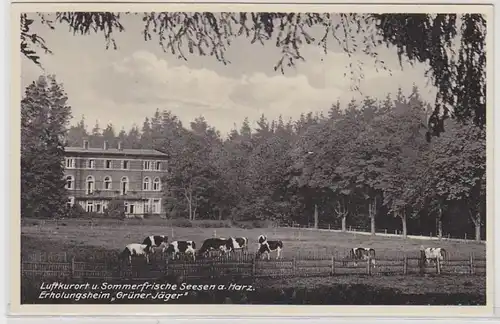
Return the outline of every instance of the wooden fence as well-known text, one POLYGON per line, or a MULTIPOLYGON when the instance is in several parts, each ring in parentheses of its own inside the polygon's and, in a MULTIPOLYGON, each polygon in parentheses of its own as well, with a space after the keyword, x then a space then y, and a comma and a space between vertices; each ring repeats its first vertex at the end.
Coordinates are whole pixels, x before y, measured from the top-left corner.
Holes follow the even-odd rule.
MULTIPOLYGON (((362 235, 372 235, 369 227, 364 227, 348 226, 345 232, 341 230, 340 226, 336 226, 329 224, 319 224, 317 228, 312 224, 302 225, 294 224, 290 226, 279 226, 280 228, 287 229, 298 229, 316 231, 324 231, 341 233, 341 232, 362 235)), ((441 238, 429 232, 429 236, 423 235, 408 234, 406 237, 410 239, 427 240, 438 240, 457 242, 472 242, 485 244, 486 240, 477 241, 469 235, 469 238, 465 232, 463 237, 452 236, 449 234, 443 234, 441 238)), ((375 236, 390 237, 403 237, 401 230, 395 230, 391 231, 384 229, 377 228, 375 232, 375 236)))
POLYGON ((207 259, 192 261, 170 261, 160 258, 147 264, 141 259, 129 266, 103 262, 79 262, 72 258, 68 261, 55 261, 49 258, 42 260, 35 258, 29 258, 23 259, 21 269, 22 275, 30 277, 56 277, 88 279, 135 279, 139 278, 150 279, 157 279, 166 276, 181 276, 186 279, 233 276, 248 278, 316 277, 323 276, 348 275, 398 275, 427 274, 448 275, 452 274, 475 275, 486 275, 486 260, 482 258, 476 258, 471 254, 468 259, 449 259, 443 262, 437 262, 429 264, 423 264, 418 256, 405 256, 401 258, 392 258, 376 259, 374 266, 370 260, 355 261, 333 256, 329 258, 305 259, 256 260, 251 257, 241 257, 237 259, 207 259))

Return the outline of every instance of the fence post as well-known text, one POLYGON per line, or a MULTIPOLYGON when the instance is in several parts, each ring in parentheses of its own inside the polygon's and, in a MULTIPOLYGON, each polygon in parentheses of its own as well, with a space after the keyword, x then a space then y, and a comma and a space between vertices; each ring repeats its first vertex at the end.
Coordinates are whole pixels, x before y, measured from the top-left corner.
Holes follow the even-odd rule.
POLYGON ((473 257, 473 253, 470 253, 470 274, 474 274, 474 268, 473 257))
POLYGON ((404 256, 403 263, 404 261, 403 268, 404 275, 407 275, 408 271, 408 259, 406 253, 404 256))
POLYGON ((331 275, 333 276, 335 273, 335 258, 333 254, 332 253, 331 260, 331 275))
POLYGON ((252 258, 251 269, 251 275, 252 279, 254 279, 256 274, 256 259, 254 258, 252 258))
POLYGON ((328 229, 331 230, 331 224, 328 224, 328 229))
POLYGON ((422 246, 421 245, 419 261, 418 263, 419 265, 419 271, 420 275, 424 275, 425 274, 425 270, 426 260, 425 252, 422 246))
POLYGON ((369 256, 367 259, 367 271, 368 275, 371 275, 371 259, 369 256))
POLYGON ((441 274, 441 267, 440 258, 436 258, 436 264, 437 270, 437 274, 441 274))
POLYGON ((292 273, 295 278, 296 275, 296 258, 294 257, 292 261, 292 273))

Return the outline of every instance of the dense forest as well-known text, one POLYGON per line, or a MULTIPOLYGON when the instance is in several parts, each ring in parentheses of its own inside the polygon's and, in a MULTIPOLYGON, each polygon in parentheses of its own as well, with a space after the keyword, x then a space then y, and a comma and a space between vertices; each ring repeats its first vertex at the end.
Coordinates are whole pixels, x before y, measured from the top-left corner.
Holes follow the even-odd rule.
POLYGON ((111 124, 102 128, 97 122, 89 132, 84 118, 75 126, 69 127, 66 146, 81 146, 83 137, 89 138, 91 147, 102 147, 104 141, 115 147, 120 140, 124 148, 155 148, 170 155, 169 171, 165 179, 165 206, 170 217, 183 217, 189 219, 273 220, 282 224, 328 224, 345 230, 349 226, 374 231, 379 228, 399 231, 404 235, 411 234, 465 236, 485 237, 486 147, 485 131, 472 123, 462 123, 452 119, 445 120, 447 131, 430 142, 426 141, 427 121, 433 108, 421 99, 418 89, 414 87, 411 93, 404 95, 401 90, 392 99, 390 94, 382 102, 367 97, 362 102, 351 101, 347 107, 341 107, 339 103, 333 104, 326 115, 311 112, 302 114, 298 120, 268 120, 263 114, 253 130, 248 117, 225 137, 201 116, 186 126, 168 110, 157 110, 154 116, 146 117, 142 126, 117 132, 111 124))

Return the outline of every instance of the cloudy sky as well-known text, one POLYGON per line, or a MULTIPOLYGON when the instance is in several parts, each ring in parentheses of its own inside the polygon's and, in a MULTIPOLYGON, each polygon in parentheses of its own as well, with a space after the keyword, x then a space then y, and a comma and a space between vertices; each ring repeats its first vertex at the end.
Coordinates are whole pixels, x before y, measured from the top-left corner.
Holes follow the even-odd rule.
POLYGON ((424 76, 425 67, 420 65, 401 68, 394 50, 384 48, 379 51, 379 57, 386 62, 393 74, 374 70, 374 60, 359 54, 353 59, 364 62, 363 72, 365 77, 360 84, 361 93, 351 91, 352 80, 343 76, 346 71, 349 76, 349 57, 331 41, 331 46, 326 56, 321 48, 314 45, 305 45, 301 51, 307 62, 299 62, 295 68, 285 70, 285 75, 274 71, 273 67, 280 57, 280 52, 271 41, 265 46, 250 43, 249 39, 239 39, 228 49, 226 56, 232 63, 225 66, 213 57, 189 56, 187 63, 162 50, 155 39, 145 42, 141 34, 143 23, 140 16, 125 16, 122 22, 126 30, 115 37, 119 49, 106 50, 103 35, 74 36, 65 26, 60 25, 54 30, 34 24, 33 30, 45 39, 53 54, 47 55, 40 53, 45 72, 27 59, 22 58, 22 89, 43 73, 55 74, 67 93, 73 114, 72 125, 84 115, 90 129, 97 120, 102 128, 111 122, 117 130, 122 128, 129 129, 134 124, 141 126, 146 116, 152 116, 157 108, 171 110, 186 125, 195 118, 202 115, 225 135, 236 124, 240 126, 244 116, 255 122, 263 112, 270 120, 282 115, 286 121, 289 117, 297 118, 302 112, 315 111, 326 111, 338 98, 342 103, 367 95, 378 98, 384 98, 388 92, 395 93, 400 85, 408 93, 414 83, 421 87, 422 97, 432 102, 435 91, 424 76))

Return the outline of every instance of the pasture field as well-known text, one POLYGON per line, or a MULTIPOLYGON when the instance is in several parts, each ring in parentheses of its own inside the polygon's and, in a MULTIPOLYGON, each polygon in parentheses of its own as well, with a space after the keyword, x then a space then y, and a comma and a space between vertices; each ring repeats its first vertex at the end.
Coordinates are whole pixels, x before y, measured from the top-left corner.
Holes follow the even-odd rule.
MULTIPOLYGON (((289 228, 253 228, 249 229, 224 227, 170 227, 157 221, 125 221, 105 220, 88 225, 88 221, 65 220, 57 222, 47 222, 43 225, 36 222, 26 222, 21 229, 21 254, 30 254, 40 252, 63 252, 84 259, 91 258, 99 252, 120 251, 127 244, 141 241, 149 234, 167 234, 170 240, 185 239, 194 240, 200 246, 205 238, 214 237, 214 231, 218 237, 245 236, 250 240, 250 252, 256 251, 258 235, 265 234, 270 239, 281 239, 284 244, 283 257, 288 258, 307 259, 335 254, 342 255, 351 247, 357 245, 371 246, 376 249, 378 258, 400 258, 405 252, 409 255, 417 255, 420 245, 429 246, 441 246, 446 248, 451 258, 467 259, 472 252, 477 258, 485 258, 485 244, 472 242, 436 241, 390 237, 289 228)), ((382 275, 372 276, 351 274, 338 276, 271 278, 256 278, 253 283, 258 292, 258 296, 244 295, 230 297, 236 302, 241 298, 241 303, 274 304, 278 303, 305 304, 345 304, 354 305, 369 304, 392 305, 410 304, 435 305, 477 305, 485 303, 486 279, 485 275, 382 275)), ((23 282, 26 302, 38 302, 36 298, 38 283, 23 282)), ((191 303, 214 303, 213 299, 221 298, 221 304, 226 296, 221 295, 195 301, 191 303)))
POLYGON ((247 229, 231 227, 172 227, 166 220, 135 220, 131 221, 111 220, 93 221, 93 222, 69 219, 56 222, 24 222, 21 228, 21 233, 24 241, 28 238, 49 242, 46 244, 41 244, 32 247, 34 252, 60 252, 59 243, 75 247, 92 246, 97 249, 110 250, 122 250, 128 243, 141 243, 147 235, 164 234, 169 237, 169 241, 178 240, 195 240, 198 249, 205 239, 212 237, 246 236, 249 240, 249 252, 257 251, 257 237, 262 234, 267 235, 269 240, 282 240, 284 245, 282 253, 284 258, 302 258, 328 256, 343 256, 351 248, 355 246, 368 246, 375 249, 378 257, 386 258, 400 257, 404 254, 417 255, 420 246, 438 246, 443 247, 447 250, 449 258, 456 258, 467 259, 472 252, 475 257, 484 258, 486 253, 486 247, 484 243, 452 241, 445 240, 439 241, 432 241, 409 238, 376 236, 295 228, 251 228, 247 229))

